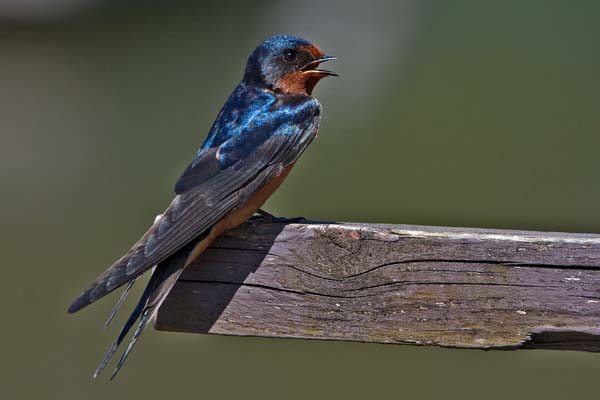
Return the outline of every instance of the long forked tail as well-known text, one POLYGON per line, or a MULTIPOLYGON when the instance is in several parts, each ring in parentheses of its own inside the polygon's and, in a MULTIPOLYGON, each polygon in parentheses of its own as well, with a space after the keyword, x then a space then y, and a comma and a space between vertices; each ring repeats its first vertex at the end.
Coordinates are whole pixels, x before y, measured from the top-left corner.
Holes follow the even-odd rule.
MULTIPOLYGON (((106 321, 104 325, 104 329, 108 328, 118 313, 125 299, 129 293, 131 289, 137 278, 135 278, 130 281, 124 290, 122 294, 113 308, 106 321)), ((154 268, 152 271, 154 272, 154 268)))
MULTIPOLYGON (((158 265, 153 270, 151 278, 134 310, 126 322, 117 338, 107 352, 103 360, 94 373, 94 378, 98 377, 108 364, 110 360, 134 324, 139 318, 139 323, 133 335, 127 348, 120 359, 110 378, 112 380, 120 370, 135 344, 148 324, 156 314, 159 308, 176 282, 181 273, 186 265, 186 261, 191 250, 192 250, 196 242, 192 242, 158 265)), ((121 304, 122 300, 130 288, 130 286, 128 286, 110 315, 107 324, 111 321, 121 304)))

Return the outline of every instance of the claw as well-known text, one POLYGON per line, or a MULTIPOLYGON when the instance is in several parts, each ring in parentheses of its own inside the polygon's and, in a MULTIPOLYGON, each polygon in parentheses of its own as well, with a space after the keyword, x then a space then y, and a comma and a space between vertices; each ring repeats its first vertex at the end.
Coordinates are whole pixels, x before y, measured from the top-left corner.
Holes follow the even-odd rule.
POLYGON ((256 220, 256 222, 273 223, 282 223, 286 224, 293 223, 299 223, 307 220, 303 217, 288 218, 284 217, 278 217, 261 209, 257 210, 258 217, 257 215, 256 219, 252 218, 251 217, 251 222, 254 222, 256 220))

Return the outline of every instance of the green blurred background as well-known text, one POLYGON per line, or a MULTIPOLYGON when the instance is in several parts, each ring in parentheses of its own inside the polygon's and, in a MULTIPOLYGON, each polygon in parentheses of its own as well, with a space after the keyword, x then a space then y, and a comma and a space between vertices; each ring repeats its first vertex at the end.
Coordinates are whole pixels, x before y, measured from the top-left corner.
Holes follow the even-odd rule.
POLYGON ((552 351, 489 352, 365 344, 191 335, 148 331, 116 381, 92 380, 91 375, 117 331, 100 329, 116 296, 69 317, 65 309, 72 298, 132 244, 171 199, 173 184, 200 144, 224 100, 240 78, 247 55, 264 37, 283 32, 306 37, 341 59, 330 66, 343 77, 322 82, 315 92, 325 108, 321 133, 287 181, 265 208, 277 214, 330 220, 529 229, 600 233, 599 131, 600 1, 408 1, 382 2, 294 0, 238 3, 185 1, 0 0, 0 167, 3 269, 2 296, 3 313, 1 379, 4 398, 98 399, 103 398, 245 398, 249 399, 352 398, 451 398, 474 399, 544 398, 595 398, 600 390, 600 355, 552 351))

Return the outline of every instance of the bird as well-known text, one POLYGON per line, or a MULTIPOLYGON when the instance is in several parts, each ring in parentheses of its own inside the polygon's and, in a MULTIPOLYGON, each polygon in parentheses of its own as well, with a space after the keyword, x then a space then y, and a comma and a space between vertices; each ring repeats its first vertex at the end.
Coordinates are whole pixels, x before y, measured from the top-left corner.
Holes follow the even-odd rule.
POLYGON ((135 281, 144 273, 151 271, 151 276, 139 300, 115 341, 94 373, 94 379, 103 371, 130 330, 137 323, 137 327, 109 379, 114 379, 147 325, 156 315, 158 310, 184 269, 206 249, 214 239, 224 232, 241 224, 257 213, 266 218, 275 218, 261 208, 270 195, 282 184, 299 158, 317 135, 321 119, 321 104, 311 93, 321 78, 338 75, 331 71, 319 68, 320 64, 337 58, 325 54, 319 47, 302 38, 289 35, 276 35, 266 39, 256 47, 248 57, 242 79, 225 102, 203 143, 174 186, 175 197, 165 211, 157 217, 152 225, 130 250, 103 273, 72 302, 68 309, 69 314, 78 311, 125 284, 125 289, 106 321, 105 327, 110 325, 135 281))

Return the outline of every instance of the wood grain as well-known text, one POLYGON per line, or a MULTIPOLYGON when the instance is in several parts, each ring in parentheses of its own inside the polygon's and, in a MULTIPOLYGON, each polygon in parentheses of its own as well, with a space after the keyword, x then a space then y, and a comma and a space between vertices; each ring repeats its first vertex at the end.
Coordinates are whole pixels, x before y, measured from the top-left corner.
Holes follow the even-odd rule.
POLYGON ((185 271, 158 313, 156 329, 202 333, 432 345, 465 348, 498 349, 536 348, 600 351, 600 235, 394 225, 378 225, 305 222, 300 224, 249 222, 223 235, 185 271))

